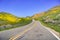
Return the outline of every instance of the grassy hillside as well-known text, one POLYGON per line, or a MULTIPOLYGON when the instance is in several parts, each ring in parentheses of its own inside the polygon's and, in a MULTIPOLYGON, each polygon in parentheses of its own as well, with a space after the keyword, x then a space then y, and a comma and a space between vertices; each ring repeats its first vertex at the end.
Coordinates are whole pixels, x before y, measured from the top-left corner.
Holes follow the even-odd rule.
POLYGON ((4 12, 0 12, 0 32, 2 30, 9 29, 21 26, 28 24, 33 20, 29 17, 24 18, 15 16, 9 13, 4 12))
POLYGON ((60 32, 60 6, 55 6, 57 7, 54 7, 45 12, 42 12, 41 14, 37 14, 41 16, 37 16, 39 17, 34 19, 41 20, 39 21, 43 23, 42 24, 53 29, 58 32, 60 32))
POLYGON ((1 20, 11 23, 15 23, 20 20, 19 19, 19 18, 9 13, 4 12, 0 12, 0 20, 1 20))

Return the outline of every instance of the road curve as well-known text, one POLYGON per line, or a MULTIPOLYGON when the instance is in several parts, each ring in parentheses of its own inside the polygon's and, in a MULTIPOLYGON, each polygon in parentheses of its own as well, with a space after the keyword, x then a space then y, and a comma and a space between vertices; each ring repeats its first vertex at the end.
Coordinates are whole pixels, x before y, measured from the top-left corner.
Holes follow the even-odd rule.
MULTIPOLYGON (((10 30, 2 31, 2 32, 0 32, 0 40, 8 40, 14 36, 15 36, 14 38, 17 37, 17 36, 14 35, 18 35, 18 34, 22 36, 20 36, 14 40, 59 40, 52 34, 48 30, 41 26, 40 22, 37 21, 33 21, 31 24, 27 25, 26 26, 20 27, 19 28, 15 28, 10 30), (24 33, 23 35, 20 34, 18 33, 24 33), (30 28, 31 30, 29 30, 30 28), (26 31, 26 30, 28 30, 26 31), (24 32, 25 32, 25 33, 24 32)), ((13 39, 12 40, 13 40, 13 39)))
POLYGON ((36 25, 35 26, 37 27, 35 27, 23 35, 21 35, 23 36, 16 39, 17 40, 59 40, 57 38, 46 29, 40 25, 40 22, 36 21, 36 25))

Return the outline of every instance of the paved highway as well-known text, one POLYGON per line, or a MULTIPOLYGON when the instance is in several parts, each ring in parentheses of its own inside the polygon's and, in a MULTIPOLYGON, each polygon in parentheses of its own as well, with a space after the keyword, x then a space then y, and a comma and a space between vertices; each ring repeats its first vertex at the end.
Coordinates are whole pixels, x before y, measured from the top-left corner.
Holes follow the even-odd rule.
POLYGON ((22 35, 24 36, 16 39, 18 40, 59 40, 54 36, 46 29, 39 24, 41 23, 37 21, 35 25, 37 27, 35 27, 29 31, 24 35, 22 35))
POLYGON ((41 25, 39 21, 33 21, 32 23, 22 27, 16 28, 13 29, 0 32, 0 40, 58 40, 55 36, 46 29, 43 27, 41 25))

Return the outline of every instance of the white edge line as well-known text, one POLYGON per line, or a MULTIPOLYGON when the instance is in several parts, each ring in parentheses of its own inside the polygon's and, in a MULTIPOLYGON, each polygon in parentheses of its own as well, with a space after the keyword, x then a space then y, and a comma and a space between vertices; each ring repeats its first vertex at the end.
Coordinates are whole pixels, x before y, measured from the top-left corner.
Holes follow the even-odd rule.
POLYGON ((57 35, 47 28, 40 23, 41 25, 42 26, 46 29, 51 33, 54 35, 52 36, 54 36, 59 40, 60 40, 60 39, 57 35))

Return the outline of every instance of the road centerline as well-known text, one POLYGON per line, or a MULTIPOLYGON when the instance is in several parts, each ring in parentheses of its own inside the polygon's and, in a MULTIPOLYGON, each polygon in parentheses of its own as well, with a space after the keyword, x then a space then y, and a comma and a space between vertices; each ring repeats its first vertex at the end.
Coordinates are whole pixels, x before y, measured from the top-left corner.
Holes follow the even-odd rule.
POLYGON ((36 28, 36 21, 33 25, 33 27, 26 28, 24 31, 10 38, 9 40, 15 40, 19 37, 20 37, 30 30, 34 28, 35 26, 36 28))

